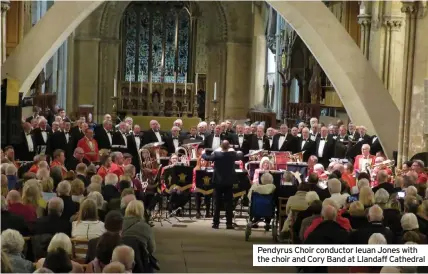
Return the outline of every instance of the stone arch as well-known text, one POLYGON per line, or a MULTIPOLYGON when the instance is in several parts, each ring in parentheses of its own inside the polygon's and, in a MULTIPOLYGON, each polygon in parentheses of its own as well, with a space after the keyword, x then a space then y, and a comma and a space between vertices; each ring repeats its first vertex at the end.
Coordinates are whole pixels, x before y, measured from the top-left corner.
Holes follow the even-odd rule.
MULTIPOLYGON (((385 121, 399 121, 399 112, 390 95, 381 82, 374 70, 364 57, 358 47, 338 21, 322 2, 310 2, 268 1, 294 28, 311 51, 335 87, 351 118, 358 124, 365 124, 370 131, 377 133, 387 154, 391 157, 398 143, 398 123, 385 123, 385 121)), ((86 17, 102 3, 98 1, 74 2, 68 2, 59 1, 54 5, 18 46, 4 64, 2 72, 2 78, 9 76, 21 82, 20 92, 28 91, 30 86, 43 66, 59 46, 86 17)))
POLYGON ((390 95, 372 67, 362 53, 360 49, 328 8, 321 2, 267 1, 296 31, 317 60, 334 86, 352 120, 357 124, 366 126, 369 131, 377 134, 387 155, 392 159, 392 151, 396 150, 398 142, 399 112, 390 95), (396 121, 391 123, 385 121, 396 121))

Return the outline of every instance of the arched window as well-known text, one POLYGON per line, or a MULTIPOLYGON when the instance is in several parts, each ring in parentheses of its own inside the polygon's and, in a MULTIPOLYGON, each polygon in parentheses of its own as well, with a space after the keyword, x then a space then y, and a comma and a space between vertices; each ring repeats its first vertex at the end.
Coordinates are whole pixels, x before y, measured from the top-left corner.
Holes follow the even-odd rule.
POLYGON ((161 82, 170 83, 174 82, 174 71, 177 71, 177 83, 184 83, 186 74, 189 68, 189 59, 191 32, 190 14, 189 10, 183 2, 153 2, 132 2, 126 9, 122 19, 122 80, 134 82, 149 82, 149 73, 152 73, 152 82, 161 82))

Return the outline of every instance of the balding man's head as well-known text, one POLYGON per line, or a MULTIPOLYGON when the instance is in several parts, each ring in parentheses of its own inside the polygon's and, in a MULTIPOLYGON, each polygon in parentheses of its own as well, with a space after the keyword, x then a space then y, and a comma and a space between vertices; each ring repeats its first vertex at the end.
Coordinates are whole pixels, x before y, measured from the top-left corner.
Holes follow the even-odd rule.
POLYGON ((48 214, 50 215, 54 215, 61 216, 64 208, 64 203, 62 199, 57 197, 56 197, 49 199, 48 208, 48 214))
POLYGON ((121 245, 116 247, 113 251, 112 258, 111 262, 118 262, 122 263, 127 271, 131 271, 133 268, 135 256, 134 250, 130 247, 125 245, 121 245))
POLYGON ((222 150, 224 151, 228 151, 230 147, 230 145, 228 141, 226 140, 224 140, 221 145, 222 150))
POLYGON ((335 221, 337 216, 337 209, 333 206, 329 205, 325 205, 322 207, 322 211, 321 213, 322 217, 324 220, 335 221))
POLYGON ((20 203, 21 201, 21 196, 19 192, 15 190, 11 190, 8 194, 6 199, 9 204, 20 203))
POLYGON ((122 263, 118 262, 111 262, 110 264, 106 265, 103 269, 103 273, 126 273, 126 271, 125 267, 122 263))
POLYGON ((382 208, 377 205, 371 206, 368 212, 368 218, 370 222, 381 222, 383 219, 383 212, 382 208))

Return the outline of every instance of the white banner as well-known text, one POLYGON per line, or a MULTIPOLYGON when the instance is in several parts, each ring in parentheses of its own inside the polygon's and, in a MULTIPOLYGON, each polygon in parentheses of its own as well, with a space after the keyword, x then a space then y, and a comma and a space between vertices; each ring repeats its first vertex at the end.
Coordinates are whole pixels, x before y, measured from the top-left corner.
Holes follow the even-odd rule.
POLYGON ((428 266, 428 245, 253 245, 253 266, 349 266, 428 266))

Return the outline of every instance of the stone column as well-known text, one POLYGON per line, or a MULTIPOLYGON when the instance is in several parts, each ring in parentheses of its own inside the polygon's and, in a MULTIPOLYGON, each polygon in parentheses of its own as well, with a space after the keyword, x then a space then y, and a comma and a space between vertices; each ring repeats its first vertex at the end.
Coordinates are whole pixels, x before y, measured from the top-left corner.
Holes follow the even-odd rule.
POLYGON ((390 78, 391 74, 390 67, 391 69, 391 64, 394 60, 394 55, 393 57, 395 42, 394 44, 395 37, 395 33, 401 28, 402 22, 402 18, 400 17, 388 16, 384 16, 384 20, 383 23, 385 27, 385 39, 384 64, 383 79, 385 88, 389 89, 391 82, 390 78))
POLYGON ((369 57, 369 50, 370 36, 370 32, 371 16, 369 15, 363 14, 365 15, 359 15, 358 17, 358 21, 361 26, 360 30, 361 32, 360 47, 362 51, 364 56, 368 59, 369 57))
POLYGON ((264 95, 264 91, 266 68, 266 51, 267 49, 265 32, 264 25, 264 19, 262 15, 263 8, 261 7, 264 5, 254 6, 253 19, 253 36, 252 40, 251 67, 251 75, 250 79, 251 83, 250 88, 250 96, 249 107, 253 107, 255 105, 263 103, 264 95))
POLYGON ((7 44, 6 37, 6 14, 10 7, 10 1, 8 0, 1 0, 1 65, 6 59, 6 42, 7 44))
POLYGON ((405 42, 405 54, 403 62, 404 66, 404 88, 402 93, 403 95, 403 105, 402 110, 400 113, 399 137, 398 152, 398 161, 397 165, 401 166, 403 162, 408 160, 410 126, 412 97, 413 71, 414 57, 416 25, 418 9, 418 2, 403 2, 402 11, 405 15, 406 19, 405 42))

